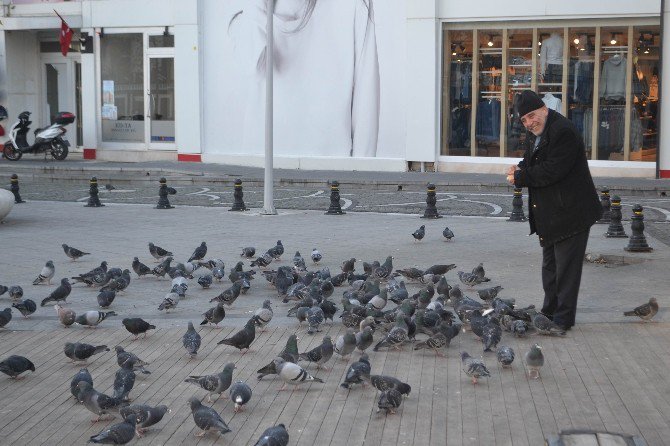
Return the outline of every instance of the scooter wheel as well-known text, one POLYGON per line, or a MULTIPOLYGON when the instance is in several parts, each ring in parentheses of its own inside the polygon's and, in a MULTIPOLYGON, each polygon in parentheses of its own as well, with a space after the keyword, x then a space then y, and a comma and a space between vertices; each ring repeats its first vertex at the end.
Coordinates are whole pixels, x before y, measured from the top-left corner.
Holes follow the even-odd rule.
POLYGON ((6 142, 3 148, 3 154, 6 159, 10 161, 16 161, 20 160, 22 156, 22 152, 15 150, 14 146, 13 146, 10 141, 6 142))
POLYGON ((68 147, 63 143, 61 142, 55 142, 52 144, 52 148, 51 153, 54 158, 55 159, 60 161, 66 159, 67 156, 69 151, 68 147))

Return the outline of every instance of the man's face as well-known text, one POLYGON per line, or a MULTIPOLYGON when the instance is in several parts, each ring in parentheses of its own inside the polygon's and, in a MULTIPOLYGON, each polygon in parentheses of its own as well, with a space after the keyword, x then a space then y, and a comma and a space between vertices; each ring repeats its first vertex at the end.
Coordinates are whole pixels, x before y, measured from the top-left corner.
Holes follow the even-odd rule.
POLYGON ((532 111, 521 117, 521 122, 527 130, 537 136, 541 134, 544 130, 544 129, 548 115, 548 110, 546 106, 545 106, 533 111, 532 111))

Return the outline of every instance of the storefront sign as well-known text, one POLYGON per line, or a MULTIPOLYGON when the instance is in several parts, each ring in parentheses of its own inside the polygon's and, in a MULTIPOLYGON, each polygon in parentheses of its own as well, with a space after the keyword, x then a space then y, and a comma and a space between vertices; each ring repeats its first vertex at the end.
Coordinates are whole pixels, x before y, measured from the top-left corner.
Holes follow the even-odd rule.
POLYGON ((102 135, 104 141, 124 142, 128 141, 133 142, 144 142, 144 121, 132 121, 110 120, 102 120, 102 135))

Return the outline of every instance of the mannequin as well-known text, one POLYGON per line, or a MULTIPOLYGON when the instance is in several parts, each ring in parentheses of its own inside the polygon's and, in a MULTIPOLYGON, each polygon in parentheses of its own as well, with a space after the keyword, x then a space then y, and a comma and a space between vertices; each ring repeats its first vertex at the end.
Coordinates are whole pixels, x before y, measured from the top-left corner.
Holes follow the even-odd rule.
POLYGON ((540 73, 544 83, 560 83, 562 79, 563 49, 563 38, 556 32, 552 32, 549 37, 542 41, 540 57, 540 73))

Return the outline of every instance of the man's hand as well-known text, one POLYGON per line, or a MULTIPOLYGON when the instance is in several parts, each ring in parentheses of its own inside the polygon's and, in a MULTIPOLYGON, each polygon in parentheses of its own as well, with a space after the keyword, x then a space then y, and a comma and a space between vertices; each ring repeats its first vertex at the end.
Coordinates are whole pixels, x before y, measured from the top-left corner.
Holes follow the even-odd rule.
POLYGON ((513 165, 508 168, 506 173, 507 177, 506 176, 507 181, 510 185, 514 185, 514 175, 515 171, 520 170, 518 166, 517 165, 513 165))

